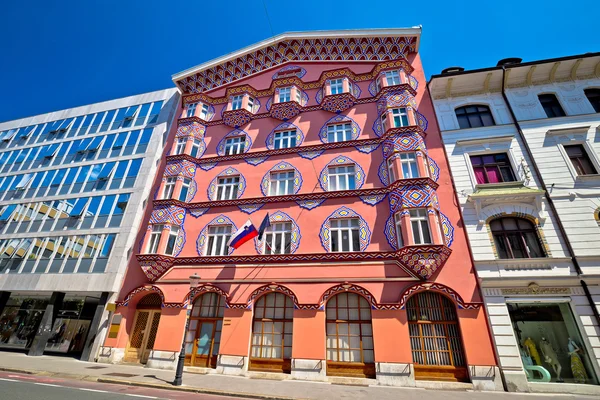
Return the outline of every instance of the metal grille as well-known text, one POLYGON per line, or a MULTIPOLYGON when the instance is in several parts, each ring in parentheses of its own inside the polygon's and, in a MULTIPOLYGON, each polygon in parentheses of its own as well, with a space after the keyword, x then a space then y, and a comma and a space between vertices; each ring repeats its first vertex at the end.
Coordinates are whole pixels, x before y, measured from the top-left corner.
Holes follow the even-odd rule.
POLYGON ((433 292, 425 292, 416 294, 407 301, 407 311, 412 352, 414 364, 429 365, 454 366, 458 367, 465 366, 465 362, 460 333, 455 308, 452 302, 441 294, 433 292))
POLYGON ((139 311, 137 317, 134 329, 130 341, 130 347, 132 348, 139 349, 141 346, 143 341, 144 333, 149 316, 149 312, 143 311, 139 311))
POLYGON ((146 349, 151 350, 153 349, 154 344, 156 337, 156 335, 158 328, 161 314, 157 312, 158 313, 154 313, 151 326, 147 344, 146 349))
POLYGON ((152 293, 145 296, 139 301, 137 305, 137 309, 160 309, 162 304, 162 301, 160 296, 156 293, 152 293))

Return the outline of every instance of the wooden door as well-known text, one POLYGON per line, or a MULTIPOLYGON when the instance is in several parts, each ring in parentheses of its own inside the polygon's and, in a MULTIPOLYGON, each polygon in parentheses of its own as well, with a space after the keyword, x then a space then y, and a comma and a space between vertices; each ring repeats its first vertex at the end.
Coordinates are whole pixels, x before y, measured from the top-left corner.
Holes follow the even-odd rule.
POLYGON ((193 345, 193 350, 191 356, 191 365, 201 367, 208 367, 212 368, 216 367, 216 354, 214 354, 213 350, 215 342, 215 334, 217 325, 215 321, 209 320, 206 321, 198 320, 198 324, 196 332, 196 336, 193 345))
POLYGON ((217 361, 220 345, 220 341, 223 322, 224 304, 224 299, 216 293, 206 293, 199 296, 194 302, 191 315, 190 324, 185 339, 185 351, 186 355, 185 364, 190 366, 210 368, 216 368, 217 361))
POLYGON ((124 361, 144 364, 147 362, 150 352, 153 348, 160 319, 160 311, 150 310, 137 310, 134 320, 134 327, 127 347, 125 353, 124 361))

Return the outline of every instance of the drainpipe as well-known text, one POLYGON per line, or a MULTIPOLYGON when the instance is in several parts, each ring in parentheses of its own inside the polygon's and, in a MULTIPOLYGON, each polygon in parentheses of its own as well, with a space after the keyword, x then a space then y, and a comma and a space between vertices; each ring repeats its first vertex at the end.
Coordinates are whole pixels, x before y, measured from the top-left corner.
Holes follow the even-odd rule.
MULTIPOLYGON (((561 219, 558 213, 552 198, 549 193, 541 174, 535 161, 531 150, 520 125, 520 124, 515 115, 512 107, 506 95, 505 88, 505 80, 506 68, 503 64, 502 69, 502 88, 501 93, 516 127, 526 152, 529 158, 543 190, 548 204, 552 212, 556 217, 557 225, 566 245, 569 255, 577 273, 581 277, 583 273, 576 257, 576 256, 561 219)), ((586 283, 583 279, 580 279, 580 283, 598 324, 600 325, 600 315, 593 300, 586 283)))
MULTIPOLYGON (((454 196, 454 201, 455 205, 458 210, 460 218, 464 228, 463 230, 472 267, 477 283, 477 291, 483 303, 484 297, 479 284, 480 280, 475 265, 475 261, 470 240, 466 228, 464 216, 461 207, 454 179, 453 174, 449 173, 450 180, 454 196)), ((499 358, 492 333, 492 329, 489 322, 489 316, 485 304, 482 304, 482 310, 486 318, 485 318, 488 329, 488 336, 493 348, 493 352, 497 368, 500 370, 499 358)), ((427 98, 428 98, 436 120, 436 125, 438 120, 437 116, 431 95, 430 86, 431 80, 427 84, 427 98)), ((438 130, 440 133, 441 148, 442 148, 447 166, 450 172, 449 159, 444 143, 440 128, 438 130)), ((504 391, 508 391, 506 381, 503 373, 501 371, 500 375, 504 391)))

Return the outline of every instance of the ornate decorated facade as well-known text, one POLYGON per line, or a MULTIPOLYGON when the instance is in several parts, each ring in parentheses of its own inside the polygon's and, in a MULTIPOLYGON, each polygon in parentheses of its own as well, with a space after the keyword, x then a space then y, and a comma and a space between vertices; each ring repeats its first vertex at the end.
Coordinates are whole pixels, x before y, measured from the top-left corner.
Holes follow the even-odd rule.
POLYGON ((469 253, 418 51, 421 28, 404 29, 285 34, 173 76, 182 94, 181 115, 168 138, 172 150, 163 159, 155 186, 155 198, 148 203, 142 228, 100 358, 103 362, 139 362, 155 367, 172 368, 184 339, 187 369, 242 375, 272 372, 298 379, 332 381, 338 376, 372 379, 383 385, 415 386, 426 380, 469 382, 477 389, 497 389, 501 387, 484 308, 469 253), (234 250, 226 244, 232 234, 250 218, 257 229, 268 213, 270 224, 263 236, 234 250), (200 275, 200 285, 190 289, 190 274, 200 275), (187 309, 190 320, 188 332, 184 332, 187 309))

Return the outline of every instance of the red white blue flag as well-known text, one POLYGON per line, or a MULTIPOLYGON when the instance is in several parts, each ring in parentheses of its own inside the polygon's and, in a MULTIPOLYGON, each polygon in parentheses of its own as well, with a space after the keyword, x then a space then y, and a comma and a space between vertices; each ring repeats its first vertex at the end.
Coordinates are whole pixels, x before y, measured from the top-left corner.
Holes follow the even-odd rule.
POLYGON ((258 232, 252 223, 250 219, 232 235, 227 245, 235 249, 239 248, 241 245, 254 238, 258 236, 258 232))

